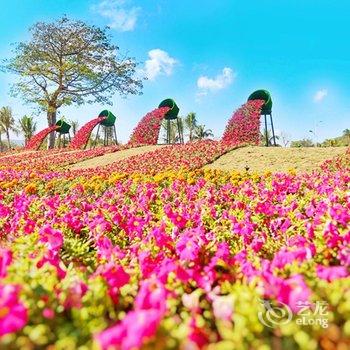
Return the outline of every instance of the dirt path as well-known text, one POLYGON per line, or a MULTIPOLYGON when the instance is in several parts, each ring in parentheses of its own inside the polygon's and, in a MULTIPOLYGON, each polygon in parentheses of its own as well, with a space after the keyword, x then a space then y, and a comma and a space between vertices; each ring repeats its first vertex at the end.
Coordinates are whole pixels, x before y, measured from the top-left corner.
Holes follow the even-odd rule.
POLYGON ((95 168, 95 167, 108 165, 115 162, 132 156, 141 154, 153 151, 164 146, 160 145, 155 145, 153 146, 146 146, 134 148, 129 149, 106 154, 102 156, 97 157, 80 162, 74 164, 68 167, 72 170, 79 169, 95 168))
POLYGON ((308 148, 292 148, 270 147, 245 147, 230 152, 224 155, 211 164, 204 167, 207 168, 218 169, 230 171, 232 170, 245 171, 245 167, 249 167, 249 171, 261 173, 266 171, 279 172, 284 172, 293 169, 299 172, 308 172, 318 167, 324 160, 329 159, 337 155, 345 153, 347 147, 338 147, 316 148, 312 147, 308 148))

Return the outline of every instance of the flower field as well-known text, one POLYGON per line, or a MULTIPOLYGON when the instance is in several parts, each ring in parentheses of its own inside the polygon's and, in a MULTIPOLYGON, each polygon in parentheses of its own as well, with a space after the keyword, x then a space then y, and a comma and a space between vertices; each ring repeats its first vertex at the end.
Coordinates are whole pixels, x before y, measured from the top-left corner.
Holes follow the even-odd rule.
MULTIPOLYGON (((350 153, 324 163, 321 169, 310 174, 279 173, 273 174, 230 173, 199 169, 234 146, 222 142, 204 141, 190 144, 169 146, 91 171, 66 171, 66 164, 103 153, 102 148, 86 151, 39 151, 34 158, 19 154, 0 158, 0 217, 1 239, 0 272, 0 344, 5 349, 178 349, 295 349, 344 349, 350 346, 350 280, 349 276, 350 254, 350 153), (276 323, 271 327, 259 318, 264 309, 262 299, 274 306, 283 305, 292 312, 292 321, 276 323), (318 323, 314 307, 321 302, 327 305, 327 328, 318 323), (298 317, 301 305, 311 305, 306 326, 293 321, 298 317)), ((105 152, 118 150, 110 146, 105 152)))
POLYGON ((221 141, 206 140, 163 147, 92 169, 69 170, 69 165, 106 154, 146 144, 156 144, 161 122, 168 108, 153 110, 140 121, 127 145, 80 150, 98 119, 86 124, 68 149, 5 154, 0 161, 0 349, 118 349, 123 350, 146 349, 220 349, 347 349, 350 345, 350 184, 350 152, 325 162, 319 169, 308 174, 284 173, 255 174, 201 169, 224 154, 246 144, 257 144, 259 137, 259 118, 262 101, 250 101, 234 112, 221 141))

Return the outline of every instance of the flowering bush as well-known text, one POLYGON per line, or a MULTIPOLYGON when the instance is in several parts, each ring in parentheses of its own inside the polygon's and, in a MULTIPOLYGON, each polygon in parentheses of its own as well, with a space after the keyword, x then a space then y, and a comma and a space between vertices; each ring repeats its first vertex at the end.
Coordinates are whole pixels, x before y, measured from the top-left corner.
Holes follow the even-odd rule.
POLYGON ((55 125, 44 129, 32 137, 27 143, 25 147, 25 149, 30 150, 35 150, 39 149, 41 145, 44 140, 51 132, 55 131, 55 130, 59 127, 55 125))
POLYGON ((134 130, 129 140, 129 144, 134 146, 134 147, 138 146, 147 145, 153 145, 157 144, 161 125, 163 119, 165 115, 169 110, 171 108, 166 107, 162 107, 154 110, 145 115, 138 124, 134 130))
POLYGON ((104 117, 99 117, 92 120, 88 122, 82 127, 79 129, 69 145, 69 147, 73 149, 77 149, 84 148, 86 145, 90 137, 92 131, 95 127, 97 125, 107 117, 102 116, 104 117))
POLYGON ((242 144, 249 144, 258 145, 260 140, 260 117, 261 109, 264 103, 264 100, 251 100, 246 103, 237 110, 229 121, 224 132, 222 139, 225 143, 237 145, 242 144))

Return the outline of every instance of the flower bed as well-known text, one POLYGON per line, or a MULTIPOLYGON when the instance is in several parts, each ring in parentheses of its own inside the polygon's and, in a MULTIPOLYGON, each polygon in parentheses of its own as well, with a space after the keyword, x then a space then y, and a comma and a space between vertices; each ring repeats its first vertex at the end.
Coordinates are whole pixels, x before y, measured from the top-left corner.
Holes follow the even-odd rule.
POLYGON ((223 134, 222 141, 226 143, 235 145, 244 144, 258 145, 260 141, 260 114, 262 106, 265 102, 262 100, 251 100, 246 103, 237 110, 229 121, 223 134))
POLYGON ((138 124, 134 130, 131 136, 129 141, 129 145, 135 147, 143 145, 153 145, 157 144, 161 125, 163 119, 165 115, 169 110, 171 108, 166 107, 162 107, 154 110, 145 115, 138 124))
POLYGON ((307 174, 280 173, 260 175, 197 170, 203 165, 231 147, 220 142, 205 142, 165 147, 163 152, 150 153, 140 165, 135 159, 89 173, 43 172, 41 166, 14 170, 12 166, 0 170, 0 347, 12 349, 35 348, 91 348, 94 344, 104 349, 232 349, 236 348, 259 349, 270 348, 272 343, 288 349, 346 348, 349 344, 350 292, 349 261, 350 241, 350 151, 343 157, 324 163, 322 170, 307 174), (291 319, 269 324, 264 307, 267 302, 272 307, 282 307, 279 312, 291 312, 291 319), (307 314, 307 325, 298 323, 301 307, 307 314), (316 321, 320 317, 327 322, 326 327, 316 321))
POLYGON ((82 127, 79 129, 69 145, 70 148, 75 149, 79 149, 84 148, 87 144, 90 137, 91 133, 96 126, 102 121, 107 118, 103 116, 104 117, 99 117, 92 120, 88 122, 82 127))
POLYGON ((46 137, 52 132, 56 130, 59 127, 55 125, 52 126, 47 128, 46 128, 41 131, 32 137, 28 142, 25 147, 25 149, 30 150, 38 150, 46 137))

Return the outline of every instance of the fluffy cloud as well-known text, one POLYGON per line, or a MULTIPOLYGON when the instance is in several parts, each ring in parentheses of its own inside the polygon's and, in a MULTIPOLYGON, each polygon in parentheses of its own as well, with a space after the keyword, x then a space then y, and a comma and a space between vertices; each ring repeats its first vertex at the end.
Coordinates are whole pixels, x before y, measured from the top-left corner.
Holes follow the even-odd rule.
POLYGON ((318 91, 317 91, 314 96, 314 102, 319 102, 323 101, 328 94, 328 91, 326 89, 322 89, 318 91))
POLYGON ((223 89, 230 85, 233 82, 236 75, 232 69, 227 67, 225 67, 220 74, 219 74, 214 78, 210 78, 206 76, 202 76, 198 78, 197 83, 197 87, 202 90, 214 91, 223 89))
POLYGON ((103 17, 107 18, 109 21, 108 25, 113 29, 124 32, 127 31, 131 31, 135 28, 140 9, 139 7, 127 7, 127 0, 102 0, 97 4, 92 7, 93 11, 97 13, 103 17))
POLYGON ((169 76, 172 74, 174 66, 178 63, 177 60, 170 56, 167 52, 160 49, 153 49, 148 52, 149 59, 145 61, 144 73, 149 80, 155 80, 156 76, 163 75, 169 76))

